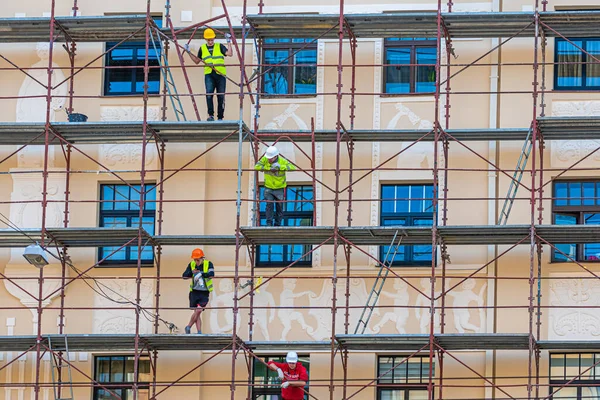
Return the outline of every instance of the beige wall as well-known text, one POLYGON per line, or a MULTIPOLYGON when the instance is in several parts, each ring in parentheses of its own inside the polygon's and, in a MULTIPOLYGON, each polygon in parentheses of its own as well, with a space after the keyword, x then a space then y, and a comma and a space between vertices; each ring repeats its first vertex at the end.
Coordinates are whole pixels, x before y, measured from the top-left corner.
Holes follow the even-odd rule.
MULTIPOLYGON (((220 171, 181 171, 165 183, 164 235, 228 235, 235 231, 238 144, 220 144, 188 167, 194 169, 224 169, 220 171)), ((332 295, 333 248, 329 246, 316 253, 313 267, 288 270, 255 295, 255 306, 280 305, 290 294, 305 294, 290 301, 297 310, 255 310, 254 340, 326 341, 331 334, 331 310, 308 307, 329 307, 332 295)), ((528 333, 529 248, 521 245, 479 273, 473 287, 460 287, 445 299, 448 306, 459 306, 467 298, 469 310, 447 309, 444 332, 457 333, 470 322, 467 332, 528 333)), ((486 158, 509 172, 514 169, 523 143, 501 142, 497 160, 492 142, 450 143, 448 182, 448 225, 487 225, 494 219, 494 205, 483 199, 494 193, 496 174, 488 174, 486 158)), ((472 92, 488 92, 496 71, 488 65, 473 66, 453 78, 451 101, 449 128, 487 128, 496 116, 499 128, 528 127, 532 118, 531 93, 498 95, 496 111, 492 96, 472 92)), ((381 183, 432 182, 433 144, 422 142, 354 185, 353 226, 378 225, 379 218, 378 194, 381 183)), ((435 119, 434 96, 356 96, 355 129, 410 129, 430 126, 435 119)), ((67 333, 130 333, 134 317, 133 310, 123 310, 99 297, 80 279, 67 286, 65 302, 67 333)), ((428 332, 428 301, 412 287, 389 278, 380 299, 381 310, 372 317, 368 332, 389 334, 428 332)), ((310 128, 312 118, 317 129, 335 129, 337 102, 334 95, 309 98, 262 99, 259 126, 287 130, 310 128)), ((142 97, 103 97, 102 57, 75 77, 75 99, 75 111, 88 114, 90 121, 139 119, 142 97)), ((23 227, 36 228, 37 205, 9 205, 11 198, 39 200, 41 173, 16 174, 22 163, 27 171, 40 171, 34 164, 39 155, 27 153, 19 163, 15 156, 0 164, 0 213, 21 219, 23 227)), ((101 167, 74 150, 71 180, 70 227, 95 227, 98 223, 99 184, 118 181, 101 167)), ((217 276, 210 309, 203 316, 205 333, 231 333, 235 248, 203 245, 208 258, 215 263, 217 276)), ((183 329, 188 320, 187 283, 179 279, 193 246, 164 248, 161 269, 161 316, 183 329)), ((527 351, 451 353, 479 374, 496 377, 499 384, 515 385, 505 390, 512 396, 526 396, 527 351)), ((186 380, 217 383, 200 387, 182 386, 170 389, 161 397, 225 398, 230 392, 231 353, 223 353, 189 376, 186 380)), ((31 299, 4 281, 0 288, 0 335, 26 335, 34 333, 31 299)), ((553 67, 546 67, 545 115, 590 115, 597 111, 598 93, 553 92, 553 67)), ((455 284, 509 247, 450 246, 445 287, 455 284)), ((130 181, 139 181, 139 164, 140 145, 76 146, 130 181)), ((491 395, 484 382, 450 356, 445 357, 445 398, 483 398, 491 395)), ((372 285, 375 268, 367 256, 354 249, 352 258, 350 289, 350 330, 352 332, 372 285)), ((408 143, 358 143, 354 155, 354 180, 406 147, 408 143)), ((214 353, 180 351, 160 353, 157 380, 164 382, 174 380, 214 353)), ((20 249, 0 249, 0 271, 37 294, 37 271, 20 259, 20 249)), ((171 12, 178 27, 220 14, 220 0, 176 2, 171 12), (192 11, 194 22, 181 22, 182 11, 192 11)), ((135 268, 94 268, 90 274, 127 298, 135 299, 135 268)), ((347 12, 368 12, 435 9, 435 2, 346 0, 347 12)), ((348 376, 353 385, 365 384, 376 377, 378 352, 351 352, 348 376)), ((454 40, 457 59, 450 59, 452 74, 497 45, 491 39, 454 40)), ((265 12, 336 12, 338 1, 265 0, 265 12)), ((145 12, 145 0, 109 1, 79 4, 83 16, 145 12)), ((502 66, 498 72, 500 91, 530 91, 533 78, 531 66, 502 66)), ((311 353, 311 392, 318 398, 329 397, 330 353, 311 353)), ((167 143, 165 169, 176 170, 213 145, 167 143)), ((38 17, 49 11, 49 1, 25 0, 4 4, 0 13, 1 17, 38 17)), ((335 186, 336 145, 317 144, 318 177, 328 186, 335 186)), ((585 273, 571 264, 550 263, 550 248, 543 251, 542 276, 572 283, 585 273)), ((532 63, 532 39, 514 39, 501 48, 500 60, 504 63, 532 63)), ((0 54, 25 69, 38 62, 34 43, 0 45, 0 54)), ((0 372, 0 381, 17 384, 34 380, 33 355, 0 372)), ((382 73, 379 67, 358 67, 356 83, 357 93, 381 92, 382 73)), ((359 39, 357 64, 383 64, 383 40, 359 39)), ((545 167, 564 168, 579 160, 575 157, 559 158, 565 144, 547 141, 544 156, 545 167)), ((26 75, 18 71, 3 70, 0 79, 2 97, 16 97, 26 75)), ((319 184, 318 225, 334 225, 331 192, 319 184)), ((430 268, 409 267, 398 271, 413 286, 428 293, 430 268)), ((143 268, 142 302, 146 308, 154 305, 157 269, 143 268)), ((79 43, 76 66, 86 65, 105 50, 104 43, 79 43)), ((320 40, 318 46, 319 64, 337 64, 338 40, 320 40)), ((56 333, 59 302, 55 296, 43 312, 41 322, 44 333, 56 333)), ((76 268, 87 269, 97 261, 95 249, 73 249, 68 252, 76 268)), ((318 92, 336 92, 337 69, 319 67, 318 92)), ((552 279, 542 282, 542 306, 563 305, 552 279)), ((530 223, 529 200, 516 200, 509 224, 530 223)), ((345 263, 341 247, 338 255, 337 305, 345 307, 345 263)), ((237 120, 239 115, 238 89, 229 81, 226 120, 237 120)), ((236 361, 237 399, 245 399, 247 372, 242 354, 236 361)), ((457 11, 491 11, 495 2, 455 0, 457 11)), ((17 100, 1 99, 0 122, 15 122, 17 100)), ((240 301, 239 337, 248 338, 249 296, 240 301)), ((48 294, 59 286, 60 267, 50 265, 44 287, 48 294)), ((280 146, 302 169, 310 169, 310 162, 290 144, 280 146)), ((556 338, 550 312, 542 312, 541 338, 556 338)), ((75 365, 91 375, 93 354, 72 354, 75 365)), ((157 155, 150 145, 147 181, 159 180, 157 155)), ((504 11, 526 11, 533 1, 499 1, 504 11)), ((189 68, 193 92, 203 94, 202 69, 189 68)), ((254 173, 245 171, 242 177, 242 198, 251 199, 254 173)), ((58 44, 54 53, 54 63, 68 76, 68 57, 58 44)), ((0 390, 0 399, 20 398, 31 396, 30 389, 0 390)), ((229 59, 228 77, 237 82, 240 76, 236 57, 229 59)), ((254 110, 246 95, 243 114, 245 122, 252 127, 254 110)), ((235 22, 240 18, 242 0, 226 2, 235 22)), ((295 184, 310 184, 310 176, 297 171, 288 177, 295 184)), ((504 197, 510 178, 498 173, 498 197, 504 197)), ((160 98, 150 97, 151 118, 160 119, 160 98)), ((249 275, 249 260, 244 248, 239 261, 240 274, 249 275)), ((253 165, 249 144, 244 144, 242 166, 247 169, 253 165)), ((344 96, 341 121, 349 128, 349 96, 344 96)), ((61 149, 56 146, 53 158, 57 170, 66 167, 61 149)), ((181 71, 173 69, 179 93, 187 93, 181 71)), ((59 0, 56 15, 69 15, 71 3, 59 0)), ((241 225, 248 225, 250 205, 244 201, 241 210, 241 225)), ((343 91, 351 88, 351 68, 343 69, 343 91)), ((253 45, 247 44, 245 64, 256 63, 253 45)), ((549 9, 575 5, 566 0, 550 0, 549 9)), ((0 160, 17 150, 15 145, 0 147, 0 160)), ((52 199, 63 200, 64 187, 56 182, 52 199)), ((343 333, 344 308, 337 313, 337 333, 343 333)), ((375 399, 375 389, 367 388, 356 399, 375 399)), ((551 223, 551 204, 544 202, 544 223, 551 223)), ((18 354, 5 352, 0 356, 0 368, 18 354)), ((280 268, 263 268, 255 273, 268 278, 280 268)), ((335 378, 343 378, 339 354, 335 361, 335 378)), ((150 11, 162 14, 164 4, 153 0, 150 11)), ((346 149, 342 147, 340 168, 349 168, 346 149)), ((598 0, 579 0, 577 6, 600 6, 598 0)), ((547 374, 547 352, 542 353, 541 377, 547 374)), ((75 398, 89 398, 90 388, 79 388, 75 398)), ((202 118, 206 115, 204 97, 196 97, 202 118)), ((43 381, 50 382, 48 361, 43 361, 43 381)), ((342 204, 338 224, 346 224, 346 203, 342 204)), ((190 98, 183 99, 186 115, 193 116, 190 98)), ((598 175, 593 171, 568 173, 569 177, 598 175)), ((343 63, 351 63, 349 46, 344 46, 343 63)), ((554 45, 550 38, 547 51, 549 61, 553 59, 554 45)), ((494 63, 496 54, 480 59, 480 64, 494 63)), ((340 187, 347 186, 348 172, 340 174, 340 187)), ((66 121, 65 112, 57 111, 55 121, 66 121)), ((152 324, 142 321, 142 331, 152 332, 152 324)), ((175 120, 169 101, 166 120, 175 120)), ((544 180, 557 176, 558 172, 545 172, 544 180)), ((311 146, 303 143, 300 148, 311 155, 311 146)), ((594 168, 597 158, 581 165, 594 168)), ((597 263, 586 266, 598 274, 597 263)), ((527 173, 522 181, 529 186, 531 179, 527 173)), ((362 248, 376 256, 377 248, 362 248)), ((202 42, 196 39, 191 46, 196 49, 202 42)), ((348 394, 359 389, 349 384, 348 394)), ((435 291, 443 290, 440 278, 435 291)), ((342 398, 339 386, 334 398, 342 398)), ((443 97, 440 118, 444 121, 443 97)), ((171 54, 171 65, 179 64, 171 54)), ((76 373, 75 381, 86 381, 76 373)), ((158 333, 169 332, 161 325, 158 333)), ((528 197, 524 190, 517 197, 528 197)), ((340 198, 347 202, 347 191, 340 198)), ((10 65, 0 61, 1 69, 10 65)))

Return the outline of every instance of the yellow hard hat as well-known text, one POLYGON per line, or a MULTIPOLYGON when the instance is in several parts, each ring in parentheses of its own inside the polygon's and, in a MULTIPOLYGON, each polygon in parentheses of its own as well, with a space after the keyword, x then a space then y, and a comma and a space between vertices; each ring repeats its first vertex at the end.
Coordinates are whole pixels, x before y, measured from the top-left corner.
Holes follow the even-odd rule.
POLYGON ((214 30, 210 28, 206 28, 204 32, 204 39, 214 39, 216 36, 214 30))

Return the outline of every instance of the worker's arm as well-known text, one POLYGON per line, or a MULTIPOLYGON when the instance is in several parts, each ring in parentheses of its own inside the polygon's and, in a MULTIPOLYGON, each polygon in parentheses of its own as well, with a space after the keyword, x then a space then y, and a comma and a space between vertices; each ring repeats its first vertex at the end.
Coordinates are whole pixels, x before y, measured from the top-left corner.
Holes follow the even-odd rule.
POLYGON ((274 362, 275 361, 270 361, 268 364, 268 368, 278 373, 278 377, 281 381, 282 380, 284 379, 284 375, 282 370, 281 367, 285 364, 274 362))
POLYGON ((296 166, 284 158, 280 157, 279 163, 280 167, 279 169, 283 171, 292 171, 297 169, 296 166))
MULTIPOLYGON (((195 64, 199 64, 201 61, 201 59, 197 56, 192 53, 189 44, 186 43, 183 47, 185 52, 189 54, 190 57, 195 64)), ((199 51, 201 51, 200 49, 199 51)))
POLYGON ((254 167, 255 170, 265 170, 266 165, 267 161, 265 157, 261 157, 254 167))
POLYGON ((299 363, 297 367, 299 370, 299 375, 298 380, 291 381, 287 381, 289 382, 289 386, 298 387, 303 387, 305 386, 307 381, 308 381, 308 375, 306 369, 303 365, 299 363))
POLYGON ((225 56, 230 57, 233 55, 232 46, 231 42, 229 41, 228 40, 226 47, 225 45, 221 45, 222 47, 222 52, 225 56))
POLYGON ((293 381, 286 381, 290 384, 287 386, 298 387, 303 387, 306 385, 306 381, 300 380, 295 380, 293 381))
POLYGON ((208 272, 202 274, 203 278, 211 278, 215 276, 214 270, 214 266, 212 262, 209 262, 209 265, 208 272))
POLYGON ((193 273, 189 264, 188 265, 186 269, 182 275, 182 278, 185 279, 191 279, 193 277, 193 273))

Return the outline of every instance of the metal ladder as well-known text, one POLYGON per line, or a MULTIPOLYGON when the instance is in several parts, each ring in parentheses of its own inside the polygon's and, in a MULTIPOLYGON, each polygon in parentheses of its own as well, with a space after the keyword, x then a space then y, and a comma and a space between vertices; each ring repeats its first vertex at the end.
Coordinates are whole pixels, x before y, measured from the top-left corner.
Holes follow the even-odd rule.
POLYGON ((531 151, 533 147, 533 143, 531 139, 532 135, 532 127, 530 127, 525 141, 522 148, 513 177, 510 183, 498 221, 498 225, 506 225, 512 207, 521 181, 524 174, 525 170, 531 151))
POLYGON ((359 320, 354 331, 354 334, 364 334, 381 292, 394 260, 402 241, 404 235, 399 235, 399 231, 396 231, 386 254, 384 261, 380 264, 380 268, 376 279, 369 295, 365 306, 363 309, 359 320), (393 255, 390 257, 393 249, 393 255), (396 240, 399 237, 399 238, 396 244, 396 240))
POLYGON ((60 359, 56 353, 58 351, 63 352, 63 358, 69 359, 69 353, 67 335, 63 335, 64 341, 64 349, 56 350, 52 344, 52 338, 48 336, 48 346, 51 352, 51 362, 52 366, 51 371, 54 395, 55 400, 74 400, 73 389, 72 373, 70 364, 60 359), (63 371, 65 369, 67 370, 68 380, 63 380, 64 376, 63 371), (69 396, 66 396, 66 390, 68 386, 68 390, 69 396))
POLYGON ((177 121, 187 121, 181 100, 177 90, 173 76, 169 66, 167 54, 166 54, 163 42, 157 32, 156 37, 156 41, 153 32, 153 28, 149 31, 152 44, 160 66, 164 84, 167 89, 169 97, 170 98, 177 121), (157 40, 159 44, 157 48, 157 40))

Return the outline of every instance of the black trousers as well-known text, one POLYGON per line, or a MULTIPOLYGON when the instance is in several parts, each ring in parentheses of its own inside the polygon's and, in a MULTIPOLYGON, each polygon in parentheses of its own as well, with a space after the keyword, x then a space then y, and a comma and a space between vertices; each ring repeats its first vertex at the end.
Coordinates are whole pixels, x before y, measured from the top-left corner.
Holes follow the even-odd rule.
POLYGON ((217 96, 217 119, 224 119, 225 101, 226 81, 226 77, 217 73, 213 71, 209 74, 205 74, 205 83, 207 95, 206 98, 207 103, 208 115, 214 117, 214 104, 212 92, 213 94, 216 90, 217 96))

